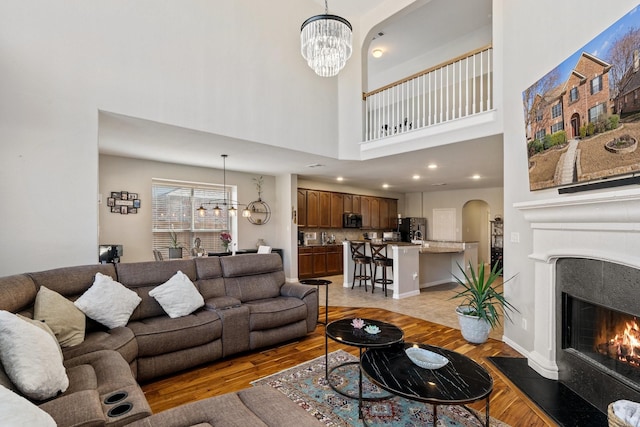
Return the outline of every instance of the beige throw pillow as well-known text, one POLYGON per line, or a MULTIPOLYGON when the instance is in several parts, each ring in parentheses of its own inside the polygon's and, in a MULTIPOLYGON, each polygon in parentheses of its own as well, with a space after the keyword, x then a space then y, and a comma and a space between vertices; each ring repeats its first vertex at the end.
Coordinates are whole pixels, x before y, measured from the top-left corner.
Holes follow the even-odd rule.
POLYGON ((68 347, 78 345, 84 341, 85 333, 86 318, 83 312, 76 307, 72 302, 58 293, 42 286, 39 291, 36 297, 34 307, 34 319, 44 321, 54 333, 61 347, 68 347))

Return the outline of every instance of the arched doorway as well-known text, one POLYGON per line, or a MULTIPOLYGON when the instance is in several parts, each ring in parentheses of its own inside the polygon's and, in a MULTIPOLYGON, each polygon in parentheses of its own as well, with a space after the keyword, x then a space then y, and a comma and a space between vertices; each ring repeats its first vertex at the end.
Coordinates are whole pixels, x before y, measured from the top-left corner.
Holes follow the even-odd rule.
POLYGON ((580 124, 580 117, 578 113, 574 113, 571 117, 571 122, 570 120, 571 126, 571 138, 575 138, 575 137, 579 136, 580 124))
POLYGON ((478 262, 490 263, 490 220, 491 216, 489 204, 482 200, 470 200, 463 205, 462 212, 462 241, 478 241, 478 262))

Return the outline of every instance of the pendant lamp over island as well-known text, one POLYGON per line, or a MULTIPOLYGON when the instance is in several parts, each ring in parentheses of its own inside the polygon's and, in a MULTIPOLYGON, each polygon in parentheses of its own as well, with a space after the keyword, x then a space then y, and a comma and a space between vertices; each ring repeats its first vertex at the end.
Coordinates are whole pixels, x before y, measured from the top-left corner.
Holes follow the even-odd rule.
POLYGON ((352 53, 352 26, 345 18, 328 14, 328 7, 327 0, 325 0, 325 14, 313 16, 304 21, 301 27, 301 54, 308 64, 320 77, 334 77, 345 65, 352 53))

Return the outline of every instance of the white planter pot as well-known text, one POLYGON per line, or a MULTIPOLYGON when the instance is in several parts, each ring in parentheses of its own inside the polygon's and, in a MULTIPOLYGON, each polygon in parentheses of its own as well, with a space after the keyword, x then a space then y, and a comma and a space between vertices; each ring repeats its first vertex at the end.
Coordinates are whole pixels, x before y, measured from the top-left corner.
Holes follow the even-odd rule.
POLYGON ((458 315, 459 323, 461 328, 462 336, 471 343, 480 344, 487 341, 491 327, 487 321, 478 317, 465 314, 469 309, 467 306, 460 306, 456 308, 456 314, 458 315))

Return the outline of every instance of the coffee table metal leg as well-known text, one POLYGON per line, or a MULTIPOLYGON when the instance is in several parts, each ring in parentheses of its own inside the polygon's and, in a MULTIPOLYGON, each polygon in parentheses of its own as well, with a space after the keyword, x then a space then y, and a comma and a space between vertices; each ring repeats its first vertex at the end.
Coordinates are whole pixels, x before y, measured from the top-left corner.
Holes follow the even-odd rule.
POLYGON ((436 427, 437 421, 437 416, 438 418, 437 411, 437 406, 435 403, 433 406, 433 414, 434 416, 433 427, 436 427))
POLYGON ((489 404, 490 406, 489 395, 486 399, 485 416, 485 427, 489 427, 490 419, 489 413, 490 415, 490 411, 489 404))

